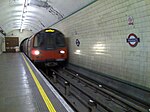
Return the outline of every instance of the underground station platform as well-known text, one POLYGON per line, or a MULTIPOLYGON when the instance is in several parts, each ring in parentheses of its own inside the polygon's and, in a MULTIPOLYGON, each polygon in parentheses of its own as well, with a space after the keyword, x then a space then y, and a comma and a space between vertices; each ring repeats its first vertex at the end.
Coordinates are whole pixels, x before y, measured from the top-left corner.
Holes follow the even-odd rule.
POLYGON ((35 67, 28 59, 24 54, 20 53, 4 53, 0 55, 0 112, 74 112, 74 111, 59 94, 53 87, 46 79, 35 67))

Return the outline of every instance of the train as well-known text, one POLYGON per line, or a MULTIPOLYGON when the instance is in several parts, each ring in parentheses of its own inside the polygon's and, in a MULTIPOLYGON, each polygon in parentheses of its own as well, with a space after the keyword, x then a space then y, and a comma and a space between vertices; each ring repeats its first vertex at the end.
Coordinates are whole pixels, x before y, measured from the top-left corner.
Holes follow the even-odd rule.
POLYGON ((64 34, 58 30, 50 28, 46 28, 48 29, 44 29, 35 34, 30 37, 23 40, 20 45, 20 51, 24 52, 29 58, 33 63, 38 64, 43 64, 47 66, 53 66, 62 65, 66 64, 68 57, 68 51, 66 43, 64 34))

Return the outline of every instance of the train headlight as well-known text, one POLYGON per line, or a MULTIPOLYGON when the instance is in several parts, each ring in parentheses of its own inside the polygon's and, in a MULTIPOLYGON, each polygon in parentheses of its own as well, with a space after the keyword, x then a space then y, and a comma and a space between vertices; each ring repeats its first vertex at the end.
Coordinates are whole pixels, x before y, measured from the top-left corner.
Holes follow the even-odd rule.
POLYGON ((65 54, 65 51, 64 50, 60 50, 61 55, 62 54, 65 54))
POLYGON ((32 53, 34 55, 39 55, 40 53, 40 51, 38 50, 33 50, 32 53))
POLYGON ((40 51, 36 50, 35 50, 34 54, 37 55, 41 54, 40 53, 40 51))

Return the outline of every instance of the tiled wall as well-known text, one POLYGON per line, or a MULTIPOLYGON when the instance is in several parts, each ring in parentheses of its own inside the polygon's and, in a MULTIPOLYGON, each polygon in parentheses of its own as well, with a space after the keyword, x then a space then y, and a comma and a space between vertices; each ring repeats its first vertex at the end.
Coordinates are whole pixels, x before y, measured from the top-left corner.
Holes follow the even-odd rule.
POLYGON ((140 85, 150 88, 150 0, 99 0, 94 3, 56 24, 53 27, 57 28, 63 32, 68 37, 69 43, 70 58, 69 62, 74 64, 80 66, 115 77, 140 85), (125 41, 130 33, 136 34, 140 41, 136 47, 132 47, 125 41), (128 17, 130 16, 134 19, 133 25, 128 25, 128 17), (78 38, 80 42, 79 48, 75 43, 78 38))

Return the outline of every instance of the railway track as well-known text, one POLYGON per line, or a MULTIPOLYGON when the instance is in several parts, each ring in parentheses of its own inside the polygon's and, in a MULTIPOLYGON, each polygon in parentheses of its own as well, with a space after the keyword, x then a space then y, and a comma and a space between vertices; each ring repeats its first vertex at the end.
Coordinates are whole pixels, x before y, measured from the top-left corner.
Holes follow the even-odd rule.
POLYGON ((89 79, 86 77, 81 75, 74 71, 64 68, 60 68, 58 69, 50 69, 50 71, 46 73, 48 74, 43 73, 44 75, 50 82, 60 93, 71 105, 77 112, 149 112, 150 110, 148 105, 144 105, 144 104, 134 99, 130 98, 123 94, 121 94, 118 92, 104 85, 98 83, 94 81, 89 79))

